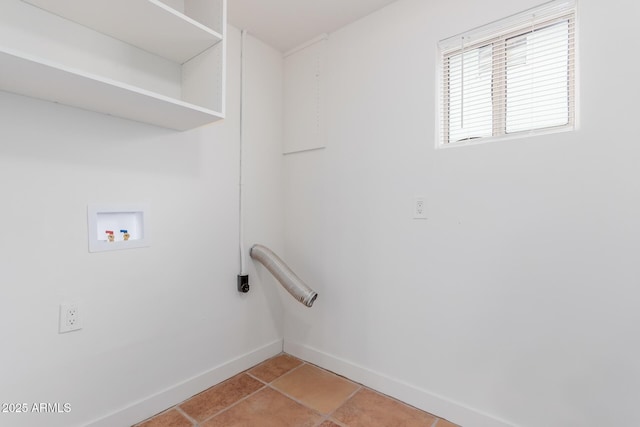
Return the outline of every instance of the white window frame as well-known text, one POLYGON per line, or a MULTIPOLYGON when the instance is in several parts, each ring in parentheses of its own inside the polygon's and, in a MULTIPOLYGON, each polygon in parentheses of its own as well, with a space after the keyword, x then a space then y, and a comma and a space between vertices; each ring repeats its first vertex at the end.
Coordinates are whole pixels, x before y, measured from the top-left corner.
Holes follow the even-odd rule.
POLYGON ((446 39, 439 41, 437 83, 438 93, 436 141, 436 148, 458 147, 493 141, 574 130, 577 126, 577 33, 577 13, 575 0, 555 0, 515 15, 446 39), (568 119, 566 124, 507 133, 506 128, 506 60, 495 59, 501 55, 505 55, 507 41, 515 37, 528 34, 564 21, 568 22, 570 47, 567 53, 568 67, 567 83, 568 87, 568 119), (448 141, 450 130, 449 121, 450 113, 449 106, 448 65, 451 57, 492 44, 492 135, 457 141, 448 141), (500 90, 493 90, 496 86, 500 90))

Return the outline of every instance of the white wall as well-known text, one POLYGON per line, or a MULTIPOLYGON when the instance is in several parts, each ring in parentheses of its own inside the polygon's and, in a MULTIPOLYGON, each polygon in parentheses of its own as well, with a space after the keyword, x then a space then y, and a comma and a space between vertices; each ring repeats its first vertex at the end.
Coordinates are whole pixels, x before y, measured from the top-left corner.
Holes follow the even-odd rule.
MULTIPOLYGON (((2 346, 0 353, 0 403, 70 403, 72 411, 66 414, 0 414, 0 424, 16 426, 83 426, 95 421, 92 425, 113 426, 132 424, 282 350, 282 317, 279 296, 273 285, 252 274, 252 293, 242 296, 235 290, 238 271, 238 219, 240 31, 229 29, 228 62, 227 117, 224 121, 182 133, 0 92, 0 223, 4 229, 0 247, 0 327, 2 346), (139 203, 150 203, 154 238, 150 248, 92 254, 88 252, 86 210, 89 203, 139 203), (80 301, 84 328, 76 333, 58 334, 58 305, 64 301, 80 301)), ((282 199, 282 159, 280 155, 282 110, 282 63, 280 53, 251 38, 247 39, 247 60, 261 63, 246 75, 246 156, 245 184, 247 196, 262 204, 246 213, 246 240, 283 247, 282 203, 268 203, 282 199)))
POLYGON ((434 151, 436 41, 539 4, 534 0, 444 1, 402 0, 329 36, 327 149, 286 156, 286 256, 293 269, 320 293, 311 311, 288 300, 285 321, 285 350, 349 375, 467 427, 485 426, 558 427, 575 426, 640 425, 637 407, 640 371, 638 263, 640 203, 640 147, 635 136, 638 108, 633 53, 640 47, 635 29, 640 12, 638 3, 622 0, 603 2, 584 0, 579 3, 580 129, 576 132, 434 151), (412 220, 413 196, 426 196, 428 220, 412 220))

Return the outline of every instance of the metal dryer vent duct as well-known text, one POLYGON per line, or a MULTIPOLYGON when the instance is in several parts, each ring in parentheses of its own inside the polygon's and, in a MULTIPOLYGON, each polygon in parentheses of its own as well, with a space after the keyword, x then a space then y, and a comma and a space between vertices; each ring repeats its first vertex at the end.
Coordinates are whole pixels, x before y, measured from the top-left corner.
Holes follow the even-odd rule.
POLYGON ((271 250, 263 245, 256 244, 250 248, 250 254, 251 258, 261 263, 281 284, 292 296, 307 307, 311 307, 317 297, 317 293, 310 288, 271 250))

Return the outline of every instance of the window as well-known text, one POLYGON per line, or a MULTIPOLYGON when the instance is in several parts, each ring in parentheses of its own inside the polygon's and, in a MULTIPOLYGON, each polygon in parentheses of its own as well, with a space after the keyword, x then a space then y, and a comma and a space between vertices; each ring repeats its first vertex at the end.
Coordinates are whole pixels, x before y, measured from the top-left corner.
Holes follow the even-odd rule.
POLYGON ((459 145, 469 141, 525 134, 573 129, 575 120, 575 1, 555 1, 440 42, 441 76, 439 131, 439 145, 455 144, 459 145))

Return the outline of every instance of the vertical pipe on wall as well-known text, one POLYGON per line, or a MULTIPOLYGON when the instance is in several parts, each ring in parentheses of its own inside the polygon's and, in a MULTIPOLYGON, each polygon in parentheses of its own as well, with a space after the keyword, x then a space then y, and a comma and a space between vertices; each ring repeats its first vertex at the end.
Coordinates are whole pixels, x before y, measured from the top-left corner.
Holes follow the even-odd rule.
POLYGON ((244 232, 243 197, 243 141, 244 134, 243 130, 244 122, 243 111, 244 103, 244 71, 245 65, 244 50, 245 46, 246 30, 241 30, 240 63, 240 96, 239 119, 239 236, 240 276, 246 276, 246 259, 244 245, 244 232))

